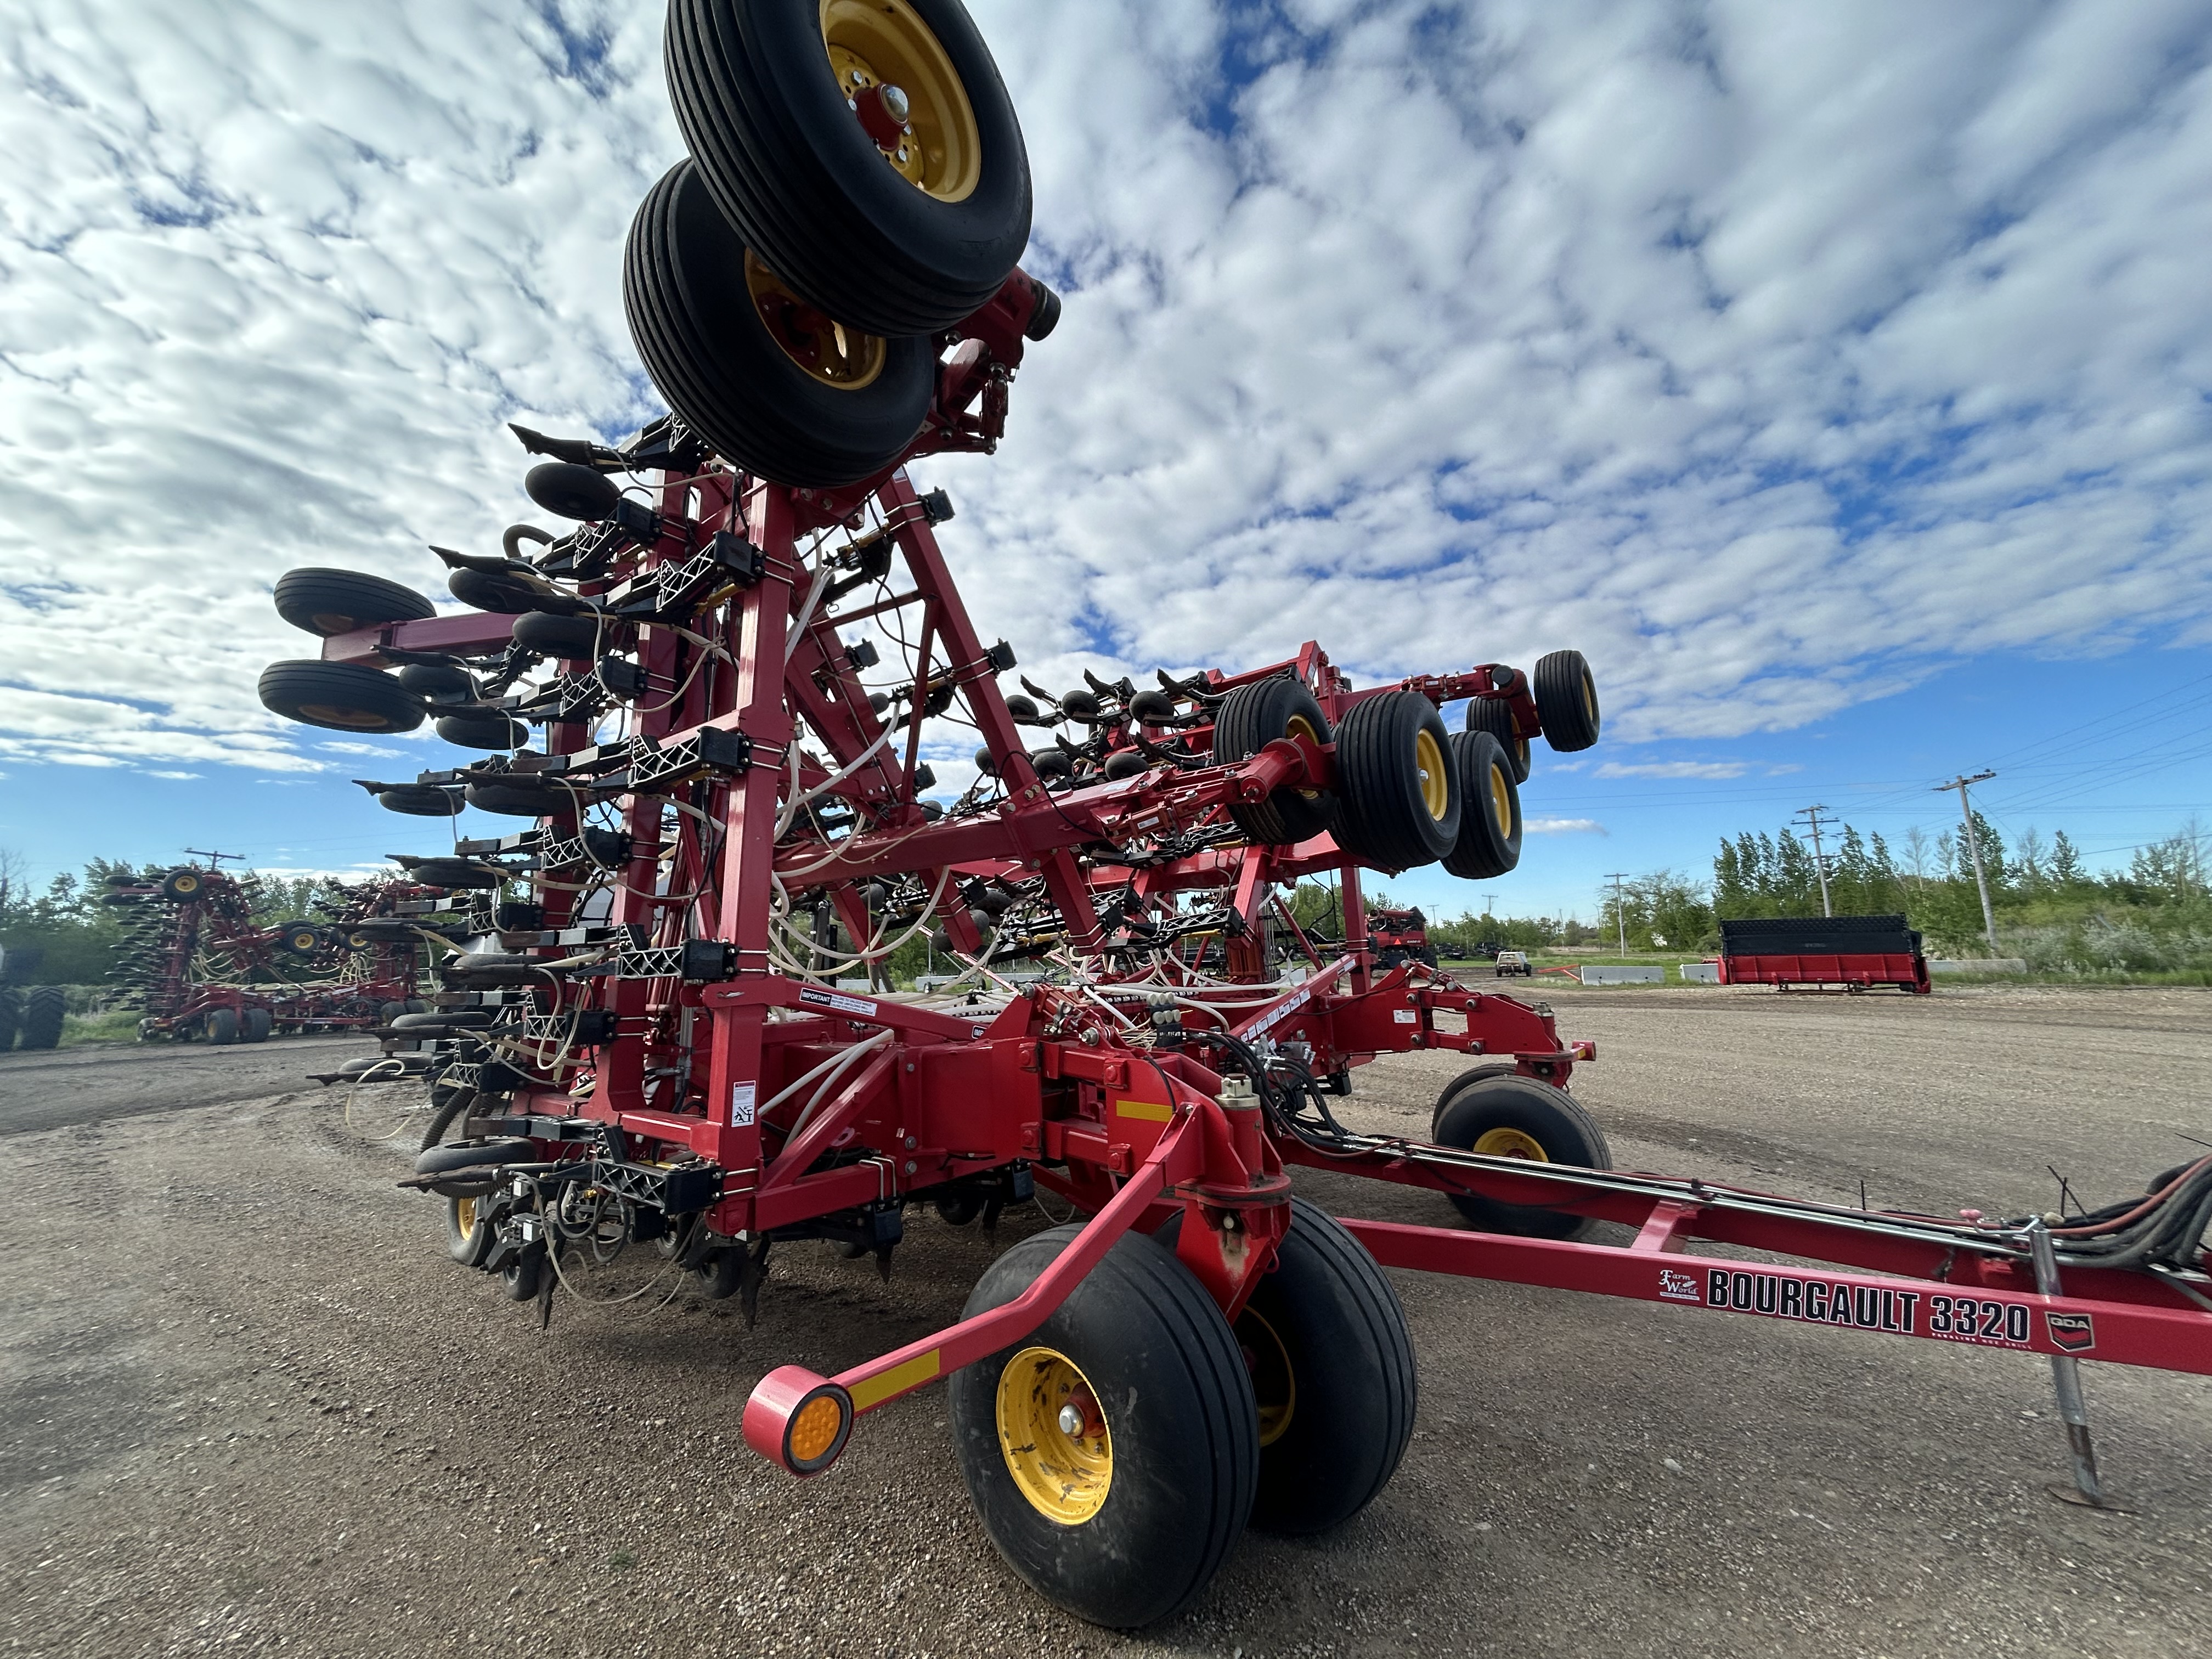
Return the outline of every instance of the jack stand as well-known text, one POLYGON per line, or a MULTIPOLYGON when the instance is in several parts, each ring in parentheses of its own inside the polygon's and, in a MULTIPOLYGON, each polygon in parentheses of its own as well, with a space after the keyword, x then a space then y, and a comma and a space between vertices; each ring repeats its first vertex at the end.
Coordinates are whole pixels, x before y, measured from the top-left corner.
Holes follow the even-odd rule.
MULTIPOLYGON (((2060 1416, 2065 1424, 2073 1473, 2072 1486, 2052 1483, 2046 1487, 2051 1495, 2063 1502, 2111 1512, 2124 1512, 2104 1493, 2099 1474, 2080 1382, 2078 1361, 2070 1355, 2053 1354, 2051 1360, 2060 1416)), ((2027 1230, 2039 1291, 2047 1297, 2062 1294, 2054 1245, 2046 1223, 2039 1218, 2027 1230)))

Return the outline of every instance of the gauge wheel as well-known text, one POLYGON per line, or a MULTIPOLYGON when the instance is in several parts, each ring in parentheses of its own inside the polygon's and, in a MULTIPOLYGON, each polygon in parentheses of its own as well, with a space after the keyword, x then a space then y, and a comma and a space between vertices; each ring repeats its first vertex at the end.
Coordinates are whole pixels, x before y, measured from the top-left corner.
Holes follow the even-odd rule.
MULTIPOLYGON (((1257 754, 1268 742, 1293 737, 1319 746, 1331 742, 1332 732, 1319 703, 1304 684, 1286 676, 1279 676, 1235 689, 1216 710, 1212 753, 1217 764, 1240 762, 1257 754)), ((1291 846, 1327 832, 1337 818, 1335 796, 1324 790, 1287 787, 1273 790, 1263 802, 1231 805, 1231 815, 1252 843, 1291 846)))
POLYGON ((293 626, 325 638, 391 623, 428 619, 436 614, 432 602, 413 588, 364 573, 335 568, 304 568, 289 571, 277 580, 274 591, 275 606, 280 617, 293 626))
MULTIPOLYGON (((949 1401, 957 1458, 987 1534, 1018 1575, 1054 1603, 1097 1625, 1133 1629, 1172 1615, 1197 1598, 1236 1545, 1251 1510, 1259 1465, 1259 1425, 1250 1377, 1231 1329, 1190 1271, 1152 1239, 1134 1234, 1122 1237, 1047 1321, 1016 1343, 955 1373, 949 1401)), ((1033 1236, 998 1258, 967 1302, 967 1317, 1018 1297, 1081 1230, 1070 1224, 1033 1236)))
POLYGON ((1450 734, 1451 762, 1457 769, 1463 804, 1456 841, 1442 862, 1446 872, 1466 879, 1486 879, 1508 873, 1518 865, 1524 830, 1522 807, 1508 752, 1491 732, 1477 731, 1450 734))
POLYGON ((1546 740, 1554 750, 1568 753, 1590 748, 1599 740, 1601 714, 1594 678, 1582 653, 1566 650, 1549 653, 1539 659, 1531 675, 1531 687, 1546 740))
POLYGON ((1341 848, 1363 862, 1387 871, 1403 871, 1434 862, 1452 851, 1458 837, 1462 795, 1449 757, 1449 735, 1434 705, 1417 692, 1399 690, 1364 698, 1343 714, 1336 729, 1337 767, 1341 808, 1334 833, 1341 848))
MULTIPOLYGON (((1603 1133, 1589 1113, 1563 1089, 1532 1078, 1480 1066, 1454 1079, 1440 1097, 1433 1121, 1434 1143, 1490 1156, 1610 1170, 1611 1152, 1603 1133)), ((1471 1193, 1453 1193, 1450 1200, 1470 1226, 1489 1232, 1554 1239, 1572 1239, 1588 1230, 1587 1218, 1545 1206, 1509 1203, 1471 1193)))
POLYGON ((633 222, 624 256, 624 300, 634 341, 655 385, 676 412, 719 453, 758 477, 793 488, 831 488, 860 482, 895 465, 921 431, 934 394, 938 362, 932 341, 918 334, 870 333, 803 299, 723 218, 691 162, 680 163, 649 191, 633 222))
POLYGON ((1487 732, 1499 741, 1513 766, 1515 784, 1525 783, 1531 772, 1532 755, 1530 739, 1517 733, 1510 702, 1502 698, 1475 697, 1468 702, 1462 728, 1468 732, 1487 732))
POLYGON ((422 703, 388 675, 362 665, 315 660, 294 660, 270 664, 259 677, 257 690, 264 707, 286 719, 316 726, 352 732, 399 732, 416 729, 425 718, 422 703))
POLYGON ((1013 270, 1029 240, 1032 201, 1029 164, 1013 104, 987 47, 959 0, 674 0, 664 55, 675 115, 714 201, 745 241, 805 299, 842 322, 885 336, 931 334, 960 322, 988 302, 1013 270))

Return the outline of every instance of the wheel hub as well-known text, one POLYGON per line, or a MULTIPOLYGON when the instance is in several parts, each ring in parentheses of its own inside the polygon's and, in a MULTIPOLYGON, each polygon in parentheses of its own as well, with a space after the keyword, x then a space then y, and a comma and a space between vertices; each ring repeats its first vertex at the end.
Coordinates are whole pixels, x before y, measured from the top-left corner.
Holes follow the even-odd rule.
POLYGON ((1093 1517, 1103 1505, 1111 1486, 1113 1459, 1110 1435, 1096 1394, 1080 1369, 1065 1355, 1046 1346, 1031 1346, 1017 1353, 1000 1373, 994 1408, 1002 1455, 1016 1487, 1035 1510, 1058 1524, 1074 1527, 1093 1517))
POLYGON ((956 203, 972 194, 981 179, 981 145, 979 125, 955 67, 939 39, 906 0, 821 0, 820 15, 825 50, 840 89, 890 165, 911 184, 939 200, 956 203))

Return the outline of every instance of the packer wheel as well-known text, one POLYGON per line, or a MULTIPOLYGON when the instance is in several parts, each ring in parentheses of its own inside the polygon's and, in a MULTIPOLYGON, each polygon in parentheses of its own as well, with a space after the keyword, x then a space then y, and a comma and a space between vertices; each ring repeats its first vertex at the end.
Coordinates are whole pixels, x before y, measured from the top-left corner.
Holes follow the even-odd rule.
POLYGON ((240 1041, 248 1043, 258 1043, 266 1041, 274 1028, 273 1014, 267 1009, 256 1007, 245 1010, 240 1023, 240 1041))
MULTIPOLYGON (((1484 1066, 1461 1075, 1443 1091, 1433 1119, 1434 1142, 1486 1155, 1602 1169, 1613 1168, 1609 1147, 1597 1123, 1565 1089, 1512 1072, 1484 1066)), ((1587 1230, 1587 1218, 1541 1206, 1507 1203, 1470 1194, 1453 1194, 1450 1201, 1471 1226, 1489 1232, 1556 1239, 1572 1239, 1587 1230)))
MULTIPOLYGON (((1251 1510, 1261 1452, 1252 1384, 1230 1328, 1194 1276, 1154 1241, 1134 1234, 1121 1239, 1054 1314, 1025 1339, 956 1373, 950 1386, 956 1455, 987 1533, 1015 1571, 1053 1603, 1096 1624, 1132 1629, 1174 1614, 1200 1594, 1235 1545, 1251 1510)), ((967 1302, 967 1317, 1018 1296, 1081 1230, 1070 1224, 1033 1236, 998 1258, 967 1302)))
POLYGON ((797 293, 840 321, 885 336, 931 334, 960 321, 988 302, 1015 266, 1029 240, 1032 196, 1028 161, 1013 105, 988 49, 958 0, 673 0, 664 49, 672 101, 691 155, 723 216, 797 293))

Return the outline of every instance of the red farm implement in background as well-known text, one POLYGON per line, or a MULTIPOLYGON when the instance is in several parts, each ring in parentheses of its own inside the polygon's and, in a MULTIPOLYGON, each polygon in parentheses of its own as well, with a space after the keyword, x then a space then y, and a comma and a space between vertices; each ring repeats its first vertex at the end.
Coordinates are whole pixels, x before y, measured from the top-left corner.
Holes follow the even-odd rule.
POLYGON ((279 612, 323 639, 321 658, 270 665, 262 698, 289 718, 356 732, 435 727, 479 759, 367 788, 385 808, 444 820, 466 804, 516 824, 404 866, 422 890, 392 918, 449 943, 428 1011, 393 1021, 389 1071, 422 1076, 433 1113, 412 1183, 444 1196, 448 1250, 529 1301, 633 1245, 753 1310, 776 1251, 823 1240, 890 1267, 913 1206, 969 1222, 1049 1188, 1085 1218, 1015 1244, 984 1274, 959 1322, 830 1376, 786 1363, 744 1404, 744 1437, 795 1475, 830 1468, 863 1415, 942 1380, 962 1470, 993 1542, 1041 1594, 1102 1624, 1142 1626, 1197 1596, 1249 1525, 1306 1534, 1339 1525, 1383 1491, 1412 1434, 1415 1359, 1387 1264, 1992 1347, 2212 1372, 2212 1312, 2199 1304, 2212 1158, 2164 1178, 2143 1202, 2060 1228, 1868 1212, 1612 1170, 1602 1134, 1563 1086, 1591 1048, 1563 1038, 1546 1006, 1466 989, 1420 962, 1381 966, 1360 895, 1363 870, 1497 877, 1517 861, 1530 739, 1579 750, 1599 737, 1595 685, 1575 652, 1357 687, 1316 644, 1267 665, 1002 694, 1014 652, 976 631, 937 537, 952 504, 909 480, 911 460, 994 447, 1025 350, 1052 331, 1060 300, 1014 265, 1028 239, 1028 174, 1011 103, 974 26, 952 0, 808 7, 702 0, 671 9, 667 68, 691 155, 646 198, 626 249, 625 295, 635 343, 673 412, 618 447, 527 434, 532 498, 571 528, 512 528, 501 556, 444 553, 461 615, 376 577, 301 569, 277 584, 279 612), (1431 1048, 1486 1060, 1445 1089, 1429 1143, 1354 1133, 1331 1112, 1363 1061, 1431 1048), (1336 1220, 1292 1194, 1301 1164, 1429 1188, 1476 1230, 1336 1220), (1276 970, 1265 943, 1285 883, 1336 878, 1344 946, 1276 970), (962 967, 961 983, 923 995, 884 988, 891 953, 927 933, 962 967), (923 750, 933 721, 979 744, 974 783, 945 801, 923 750), (1838 1264, 1813 1270, 1685 1255, 1693 1239, 1838 1264), (1626 1247, 1577 1241, 1594 1218, 1635 1229, 1626 1247))
POLYGON ((224 872, 211 861, 208 866, 188 865, 141 878, 112 876, 100 902, 119 909, 123 933, 110 980, 124 992, 123 1006, 141 1011, 140 1038, 203 1039, 215 1045, 261 1042, 273 1034, 380 1029, 410 1007, 428 1008, 416 998, 423 934, 415 924, 390 925, 397 903, 419 890, 405 881, 339 888, 322 920, 298 919, 263 927, 252 919, 260 892, 255 878, 224 872))
POLYGON ((1729 984, 1771 984, 1784 991, 1794 987, 1829 988, 1860 994, 1874 987, 1891 987, 1911 994, 1927 994, 1932 989, 1920 933, 1907 927, 1905 916, 1899 915, 1723 921, 1720 982, 1729 984))

